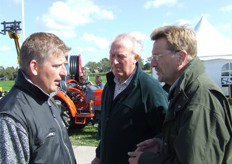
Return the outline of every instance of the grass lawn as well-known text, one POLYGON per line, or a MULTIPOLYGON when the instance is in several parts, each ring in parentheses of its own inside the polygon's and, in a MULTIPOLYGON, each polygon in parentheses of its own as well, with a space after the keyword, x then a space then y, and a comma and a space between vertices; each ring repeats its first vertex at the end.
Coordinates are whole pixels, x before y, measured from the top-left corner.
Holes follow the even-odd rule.
MULTIPOLYGON (((2 91, 9 91, 14 84, 15 82, 13 79, 12 81, 8 80, 9 81, 0 81, 0 88, 2 88, 2 91)), ((94 84, 95 84, 95 76, 89 76, 89 80, 94 84)), ((104 76, 102 76, 103 82, 106 83, 106 77, 104 76)))
POLYGON ((2 91, 9 91, 14 84, 16 82, 12 80, 13 81, 0 81, 0 86, 2 89, 2 91))
POLYGON ((92 124, 89 124, 84 127, 85 128, 79 129, 73 128, 69 130, 69 137, 71 142, 73 146, 97 146, 99 142, 98 130, 97 126, 93 126, 92 124))

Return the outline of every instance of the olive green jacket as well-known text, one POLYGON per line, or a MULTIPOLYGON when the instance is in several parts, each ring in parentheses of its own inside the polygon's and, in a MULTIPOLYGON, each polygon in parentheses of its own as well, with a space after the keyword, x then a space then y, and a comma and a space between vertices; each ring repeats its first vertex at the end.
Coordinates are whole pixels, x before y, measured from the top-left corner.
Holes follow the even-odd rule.
POLYGON ((208 78, 204 72, 204 67, 198 57, 197 57, 191 61, 179 80, 176 87, 173 92, 169 94, 170 103, 163 127, 163 147, 160 154, 144 153, 140 156, 139 164, 152 164, 150 163, 159 164, 163 163, 180 164, 219 164, 223 163, 232 164, 232 144, 231 140, 232 134, 231 111, 227 100, 218 86, 213 81, 208 78))
POLYGON ((138 65, 137 70, 134 76, 127 88, 123 91, 113 100, 114 90, 115 86, 113 73, 111 72, 107 74, 107 82, 103 91, 102 98, 102 106, 100 126, 100 137, 101 141, 97 150, 97 157, 100 157, 101 161, 101 164, 128 164, 128 160, 129 156, 127 155, 129 151, 134 151, 136 148, 136 144, 144 140, 152 137, 157 134, 161 132, 162 125, 164 120, 164 113, 166 112, 168 105, 167 94, 162 88, 158 81, 149 75, 142 71, 138 65))

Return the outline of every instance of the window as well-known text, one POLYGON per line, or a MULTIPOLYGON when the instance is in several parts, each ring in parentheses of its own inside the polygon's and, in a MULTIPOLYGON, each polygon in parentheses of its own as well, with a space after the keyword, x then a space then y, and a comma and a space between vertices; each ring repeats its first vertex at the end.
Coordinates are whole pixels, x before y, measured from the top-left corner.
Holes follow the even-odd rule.
POLYGON ((232 84, 232 63, 228 63, 222 66, 221 75, 221 81, 222 87, 225 87, 231 84, 232 84))

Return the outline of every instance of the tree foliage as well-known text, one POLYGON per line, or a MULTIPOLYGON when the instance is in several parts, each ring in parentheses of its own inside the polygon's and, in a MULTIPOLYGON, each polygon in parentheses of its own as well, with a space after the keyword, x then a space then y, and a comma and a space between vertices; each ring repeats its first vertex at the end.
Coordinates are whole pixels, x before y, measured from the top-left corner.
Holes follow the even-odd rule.
POLYGON ((145 67, 144 66, 143 60, 140 56, 138 61, 141 68, 145 67))
POLYGON ((84 66, 88 68, 90 72, 94 72, 94 70, 98 68, 98 64, 95 62, 90 62, 92 61, 89 62, 84 66))
POLYGON ((100 72, 109 72, 111 68, 110 65, 110 60, 107 58, 103 58, 99 63, 99 68, 100 72))
POLYGON ((144 66, 144 70, 150 70, 151 69, 151 65, 152 57, 148 57, 145 65, 144 66))
POLYGON ((18 70, 17 66, 16 68, 13 67, 9 67, 5 68, 2 66, 0 66, 0 76, 1 80, 14 80, 16 77, 18 70))
MULTIPOLYGON (((110 64, 110 60, 108 58, 104 58, 99 62, 91 62, 91 61, 86 64, 85 67, 89 69, 89 71, 93 73, 94 72, 96 71, 94 70, 98 70, 100 72, 109 72, 111 69, 110 64)), ((141 67, 142 68, 146 70, 150 70, 150 63, 152 58, 151 57, 147 58, 147 60, 145 64, 144 65, 144 60, 140 57, 138 61, 141 67)))

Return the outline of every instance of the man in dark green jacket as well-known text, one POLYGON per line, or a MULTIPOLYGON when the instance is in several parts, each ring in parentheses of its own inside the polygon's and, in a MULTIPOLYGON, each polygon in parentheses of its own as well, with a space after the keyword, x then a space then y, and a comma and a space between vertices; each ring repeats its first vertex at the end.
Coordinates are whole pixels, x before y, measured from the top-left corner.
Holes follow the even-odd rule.
POLYGON ((151 35, 152 40, 155 40, 152 53, 153 57, 151 65, 156 69, 159 81, 165 82, 171 86, 169 93, 169 100, 170 102, 162 131, 162 139, 155 138, 147 140, 139 144, 136 151, 129 153, 130 157, 129 160, 130 164, 161 164, 162 163, 177 164, 232 164, 232 144, 231 140, 232 134, 231 111, 227 100, 218 86, 210 79, 206 76, 204 66, 197 56, 197 43, 194 31, 189 29, 184 26, 166 26, 154 30, 151 35))
POLYGON ((100 137, 101 141, 96 151, 96 157, 92 162, 92 164, 128 164, 128 156, 127 152, 136 149, 136 144, 161 132, 162 125, 164 118, 164 114, 168 105, 166 92, 162 88, 158 81, 153 78, 149 75, 142 71, 138 63, 139 55, 141 52, 142 47, 141 43, 129 34, 125 33, 118 36, 111 45, 110 54, 110 59, 112 72, 107 74, 107 82, 103 91, 102 98, 101 118, 99 128, 100 137))

